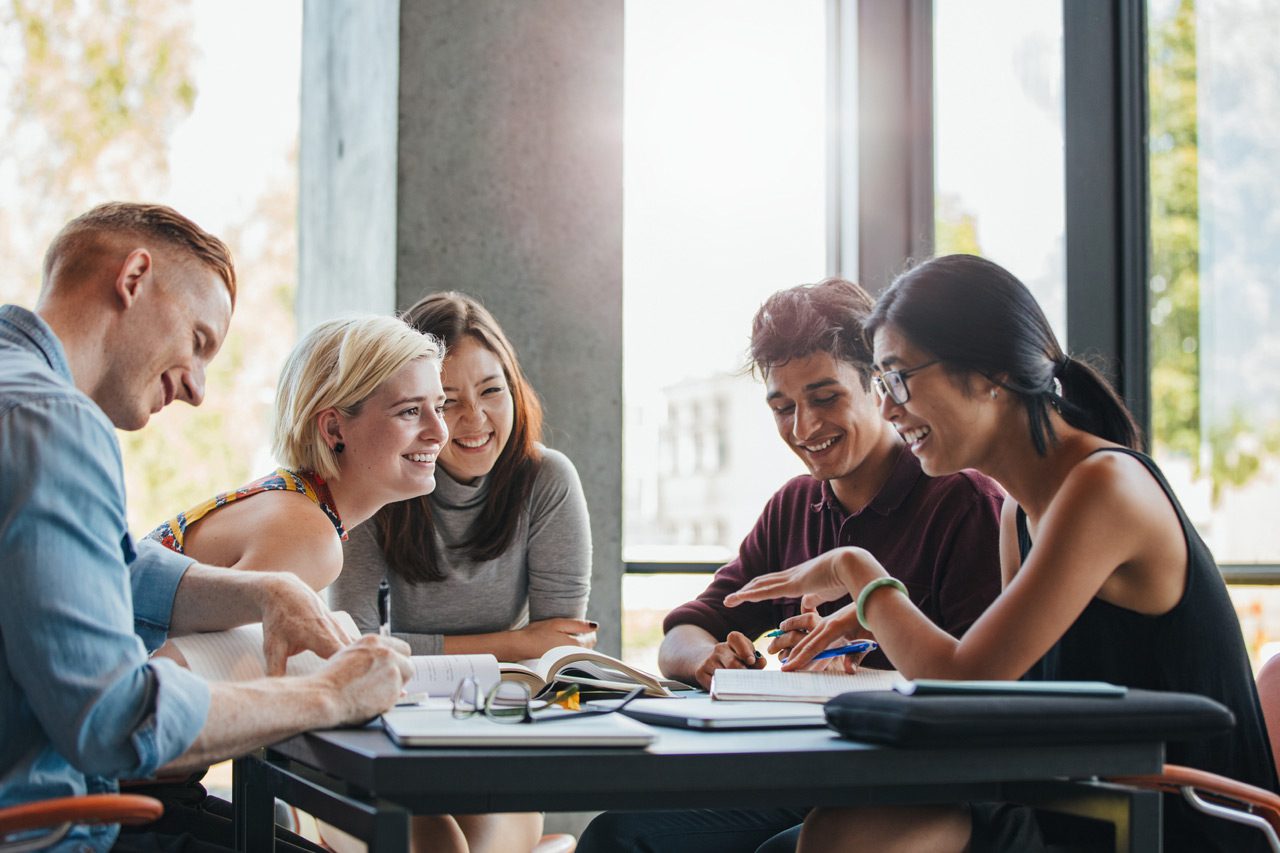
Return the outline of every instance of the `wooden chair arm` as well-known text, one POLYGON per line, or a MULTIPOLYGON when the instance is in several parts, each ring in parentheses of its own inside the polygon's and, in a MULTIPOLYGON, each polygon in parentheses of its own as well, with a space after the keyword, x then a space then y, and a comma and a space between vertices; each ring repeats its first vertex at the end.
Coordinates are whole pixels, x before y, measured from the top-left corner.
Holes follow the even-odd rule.
POLYGON ((0 809, 0 836, 67 823, 87 824, 100 823, 140 824, 157 820, 163 813, 163 804, 152 797, 128 794, 96 794, 80 796, 70 796, 22 804, 0 809))
POLYGON ((1280 834, 1280 795, 1268 790, 1209 772, 1178 765, 1165 764, 1162 774, 1153 775, 1109 778, 1109 782, 1177 794, 1189 788, 1211 799, 1248 807, 1252 812, 1265 820, 1276 832, 1280 834))

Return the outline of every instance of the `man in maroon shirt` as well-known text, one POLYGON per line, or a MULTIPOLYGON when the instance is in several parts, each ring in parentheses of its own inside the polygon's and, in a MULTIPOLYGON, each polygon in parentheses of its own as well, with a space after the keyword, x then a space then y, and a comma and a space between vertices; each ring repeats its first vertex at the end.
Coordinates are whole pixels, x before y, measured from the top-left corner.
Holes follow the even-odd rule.
MULTIPOLYGON (((841 279, 779 291, 768 299, 754 317, 751 344, 752 366, 765 379, 766 395, 779 435, 810 471, 789 481, 771 498, 733 561, 719 569, 704 593, 668 614, 658 660, 664 675, 708 688, 715 668, 762 668, 765 664, 752 640, 801 613, 800 600, 792 599, 725 607, 724 598, 758 575, 789 568, 837 546, 856 545, 867 549, 906 586, 912 601, 949 633, 959 637, 999 593, 998 522, 1004 494, 995 482, 973 470, 936 478, 927 477, 892 426, 880 416, 879 401, 871 389, 872 355, 862 330, 874 302, 861 287, 841 279)), ((580 839, 578 853, 600 850, 645 851, 752 850, 778 832, 799 824, 806 810, 777 809, 749 811, 609 812, 594 820, 580 839)), ((799 628, 811 628, 822 616, 850 603, 847 597, 804 615, 799 628)), ((802 634, 791 630, 771 642, 770 653, 785 652, 802 634)), ((864 660, 868 666, 889 667, 878 651, 864 660)), ((781 835, 772 849, 785 849, 794 842, 781 835)))
MULTIPOLYGON (((801 612, 798 598, 726 608, 724 598, 758 575, 789 568, 838 546, 855 545, 868 549, 906 586, 913 602, 949 633, 959 637, 999 593, 998 524, 1003 493, 995 482, 972 470, 936 478, 927 477, 891 425, 880 417, 879 402, 871 389, 872 357, 861 327, 873 304, 865 290, 849 282, 836 279, 776 292, 754 317, 751 344, 752 365, 766 382, 766 398, 781 438, 811 472, 792 479, 774 494, 740 548, 738 557, 720 569, 702 595, 672 611, 664 621, 665 636, 658 658, 665 675, 709 688, 714 669, 765 666, 751 641, 801 612)), ((769 652, 786 651, 800 636, 791 632, 773 640, 769 652)), ((823 605, 808 623, 849 603, 847 598, 823 605)), ((890 666, 878 651, 864 661, 870 666, 890 666)))

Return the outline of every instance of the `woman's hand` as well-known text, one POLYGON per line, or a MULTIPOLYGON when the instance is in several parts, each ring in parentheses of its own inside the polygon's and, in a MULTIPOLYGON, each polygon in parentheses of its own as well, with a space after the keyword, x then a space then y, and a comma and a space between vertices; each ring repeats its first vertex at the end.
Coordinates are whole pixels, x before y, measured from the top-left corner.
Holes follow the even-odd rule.
POLYGON ((811 609, 824 602, 837 600, 847 595, 855 595, 871 577, 887 574, 867 550, 854 547, 840 547, 827 552, 789 569, 756 577, 737 591, 726 596, 725 605, 732 607, 746 602, 803 597, 805 606, 811 609))
POLYGON ((598 624, 594 622, 570 618, 553 618, 532 622, 522 628, 512 632, 512 641, 516 644, 517 656, 513 659, 524 659, 537 658, 554 647, 572 645, 590 649, 596 645, 598 624))
POLYGON ((842 668, 848 672, 854 671, 865 654, 843 656, 818 662, 817 666, 812 665, 812 660, 815 655, 830 648, 842 646, 858 639, 869 639, 873 636, 858 623, 855 604, 851 603, 824 618, 793 647, 782 666, 783 671, 792 671, 809 669, 842 668))

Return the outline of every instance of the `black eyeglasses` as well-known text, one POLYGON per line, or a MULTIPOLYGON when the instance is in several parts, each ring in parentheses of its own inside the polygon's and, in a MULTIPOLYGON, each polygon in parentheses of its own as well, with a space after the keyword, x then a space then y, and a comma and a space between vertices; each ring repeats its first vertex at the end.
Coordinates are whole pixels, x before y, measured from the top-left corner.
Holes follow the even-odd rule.
POLYGON ((872 377, 873 388, 882 399, 887 397, 897 404, 905 404, 910 398, 910 392, 906 383, 907 378, 935 364, 939 363, 940 359, 935 359, 909 369, 896 369, 877 374, 872 377))
POLYGON ((474 678, 467 676, 459 682, 452 696, 452 716, 457 719, 464 719, 480 713, 492 721, 505 724, 547 722, 578 719, 615 713, 643 694, 645 687, 638 687, 627 693, 619 704, 610 708, 571 712, 541 713, 546 706, 568 700, 578 693, 578 687, 573 685, 548 698, 536 714, 532 708, 533 700, 528 686, 522 682, 500 681, 482 697, 479 685, 474 678))

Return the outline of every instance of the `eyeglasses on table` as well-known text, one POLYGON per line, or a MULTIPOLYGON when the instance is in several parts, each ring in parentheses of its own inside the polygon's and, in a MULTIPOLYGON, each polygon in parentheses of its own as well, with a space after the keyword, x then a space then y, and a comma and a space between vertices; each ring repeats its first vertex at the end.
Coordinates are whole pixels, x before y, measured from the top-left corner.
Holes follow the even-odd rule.
POLYGON ((546 704, 537 710, 533 708, 534 700, 528 685, 522 682, 500 681, 482 695, 478 682, 469 676, 460 680, 452 695, 452 716, 456 719, 465 719, 480 713, 494 722, 507 724, 551 722, 566 720, 574 720, 615 713, 644 693, 644 687, 638 687, 627 693, 617 705, 606 709, 594 709, 583 711, 562 712, 546 711, 549 706, 570 698, 578 692, 578 685, 572 685, 545 700, 546 704))

